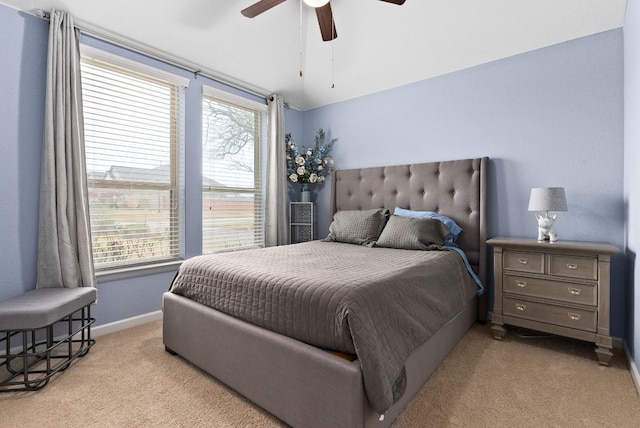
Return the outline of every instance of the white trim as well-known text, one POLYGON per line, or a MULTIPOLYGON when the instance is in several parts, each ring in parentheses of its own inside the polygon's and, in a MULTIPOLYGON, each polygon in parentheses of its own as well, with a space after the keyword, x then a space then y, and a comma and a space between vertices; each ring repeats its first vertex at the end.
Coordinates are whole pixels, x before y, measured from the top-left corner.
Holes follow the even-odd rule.
POLYGON ((93 338, 120 331, 126 329, 138 326, 162 319, 162 310, 157 311, 129 318, 91 328, 91 334, 93 338))
MULTIPOLYGON (((91 326, 91 339, 108 334, 117 332, 125 329, 134 327, 162 319, 162 310, 153 312, 125 319, 95 327, 91 326)), ((10 354, 16 354, 22 351, 22 345, 18 345, 11 348, 10 354)), ((79 332, 74 337, 74 339, 79 340, 82 336, 83 332, 79 332)), ((54 340, 58 341, 61 336, 55 336, 54 340)), ((4 354, 5 353, 0 353, 0 359, 4 354)))
POLYGON ((623 341, 623 347, 626 358, 629 366, 629 370, 633 381, 635 385, 637 392, 640 396, 640 373, 636 365, 628 347, 626 341, 623 341))
POLYGON ((258 110, 265 112, 268 110, 268 106, 264 104, 236 95, 230 93, 222 90, 205 85, 202 85, 202 91, 203 95, 214 98, 248 108, 258 110))
POLYGON ((123 57, 82 43, 80 45, 81 56, 101 61, 151 76, 185 88, 189 88, 190 79, 135 61, 123 57))

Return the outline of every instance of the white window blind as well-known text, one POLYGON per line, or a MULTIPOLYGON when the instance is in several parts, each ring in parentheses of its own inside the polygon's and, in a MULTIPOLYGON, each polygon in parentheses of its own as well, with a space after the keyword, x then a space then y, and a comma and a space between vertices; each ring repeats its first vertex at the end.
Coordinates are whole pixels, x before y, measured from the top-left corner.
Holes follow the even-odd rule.
POLYGON ((181 163, 183 149, 184 91, 179 79, 172 81, 165 79, 163 73, 145 73, 150 67, 112 61, 84 55, 81 62, 86 154, 94 263, 97 271, 155 263, 179 259, 182 253, 182 228, 183 173, 181 163))
POLYGON ((205 87, 203 97, 203 223, 202 228, 203 254, 264 246, 263 156, 266 131, 266 106, 210 88, 205 87))

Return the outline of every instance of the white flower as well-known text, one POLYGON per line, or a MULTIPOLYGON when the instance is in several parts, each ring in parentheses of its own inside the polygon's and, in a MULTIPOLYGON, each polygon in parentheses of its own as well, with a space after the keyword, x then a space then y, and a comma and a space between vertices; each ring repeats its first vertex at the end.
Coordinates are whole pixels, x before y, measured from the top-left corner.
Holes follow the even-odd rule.
POLYGON ((307 184, 314 183, 321 183, 326 181, 326 176, 333 168, 333 159, 329 156, 325 156, 333 144, 335 140, 331 140, 329 147, 324 143, 324 132, 320 129, 316 138, 316 147, 297 146, 289 134, 286 140, 287 147, 286 154, 286 162, 288 173, 288 179, 290 182, 307 184))

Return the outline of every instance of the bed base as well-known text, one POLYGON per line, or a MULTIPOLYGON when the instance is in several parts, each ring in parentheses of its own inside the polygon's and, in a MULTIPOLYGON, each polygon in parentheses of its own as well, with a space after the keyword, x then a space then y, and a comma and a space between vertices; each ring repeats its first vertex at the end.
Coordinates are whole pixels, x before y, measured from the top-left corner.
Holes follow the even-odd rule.
POLYGON ((477 300, 470 301, 464 310, 445 325, 424 344, 412 353, 406 363, 407 383, 405 394, 386 413, 383 420, 370 406, 365 394, 359 361, 351 362, 299 341, 242 321, 178 295, 168 292, 163 295, 163 341, 167 351, 177 354, 212 375, 256 404, 292 426, 313 428, 338 427, 388 427, 392 423, 477 319, 477 300))

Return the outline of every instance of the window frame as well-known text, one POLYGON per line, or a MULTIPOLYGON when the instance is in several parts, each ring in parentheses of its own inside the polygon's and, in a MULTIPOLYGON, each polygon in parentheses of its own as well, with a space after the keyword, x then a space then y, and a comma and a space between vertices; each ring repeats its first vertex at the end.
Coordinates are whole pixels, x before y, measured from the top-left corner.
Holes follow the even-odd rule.
POLYGON ((127 181, 124 187, 122 181, 117 181, 87 177, 88 188, 105 189, 124 189, 169 191, 169 226, 168 239, 162 241, 169 243, 173 253, 164 258, 140 261, 132 260, 128 263, 95 267, 97 278, 101 280, 113 280, 127 278, 134 276, 171 271, 184 260, 185 251, 184 232, 185 213, 184 208, 184 196, 185 192, 184 179, 185 113, 185 93, 190 81, 186 78, 85 44, 80 44, 81 61, 91 63, 135 77, 164 85, 170 85, 169 120, 169 150, 170 168, 168 183, 153 183, 141 181, 127 181))
MULTIPOLYGON (((217 102, 225 103, 232 106, 253 112, 256 116, 254 123, 254 134, 258 137, 254 143, 254 162, 253 187, 229 186, 207 186, 204 182, 205 172, 203 167, 201 184, 202 200, 202 212, 204 213, 205 203, 205 196, 206 192, 216 193, 233 192, 237 194, 253 194, 254 208, 253 217, 254 223, 259 225, 253 227, 254 245, 234 247, 226 249, 210 251, 205 251, 205 244, 208 240, 204 228, 204 215, 201 227, 202 239, 201 254, 210 254, 231 251, 237 251, 254 248, 264 248, 265 244, 265 191, 266 179, 265 175, 266 147, 268 136, 267 128, 268 124, 268 107, 265 103, 261 103, 203 84, 202 91, 202 104, 208 99, 217 102)), ((205 124, 203 105, 202 118, 202 128, 205 124)), ((202 163, 204 160, 204 148, 203 146, 202 163)), ((201 143, 204 147, 204 133, 201 143)))

